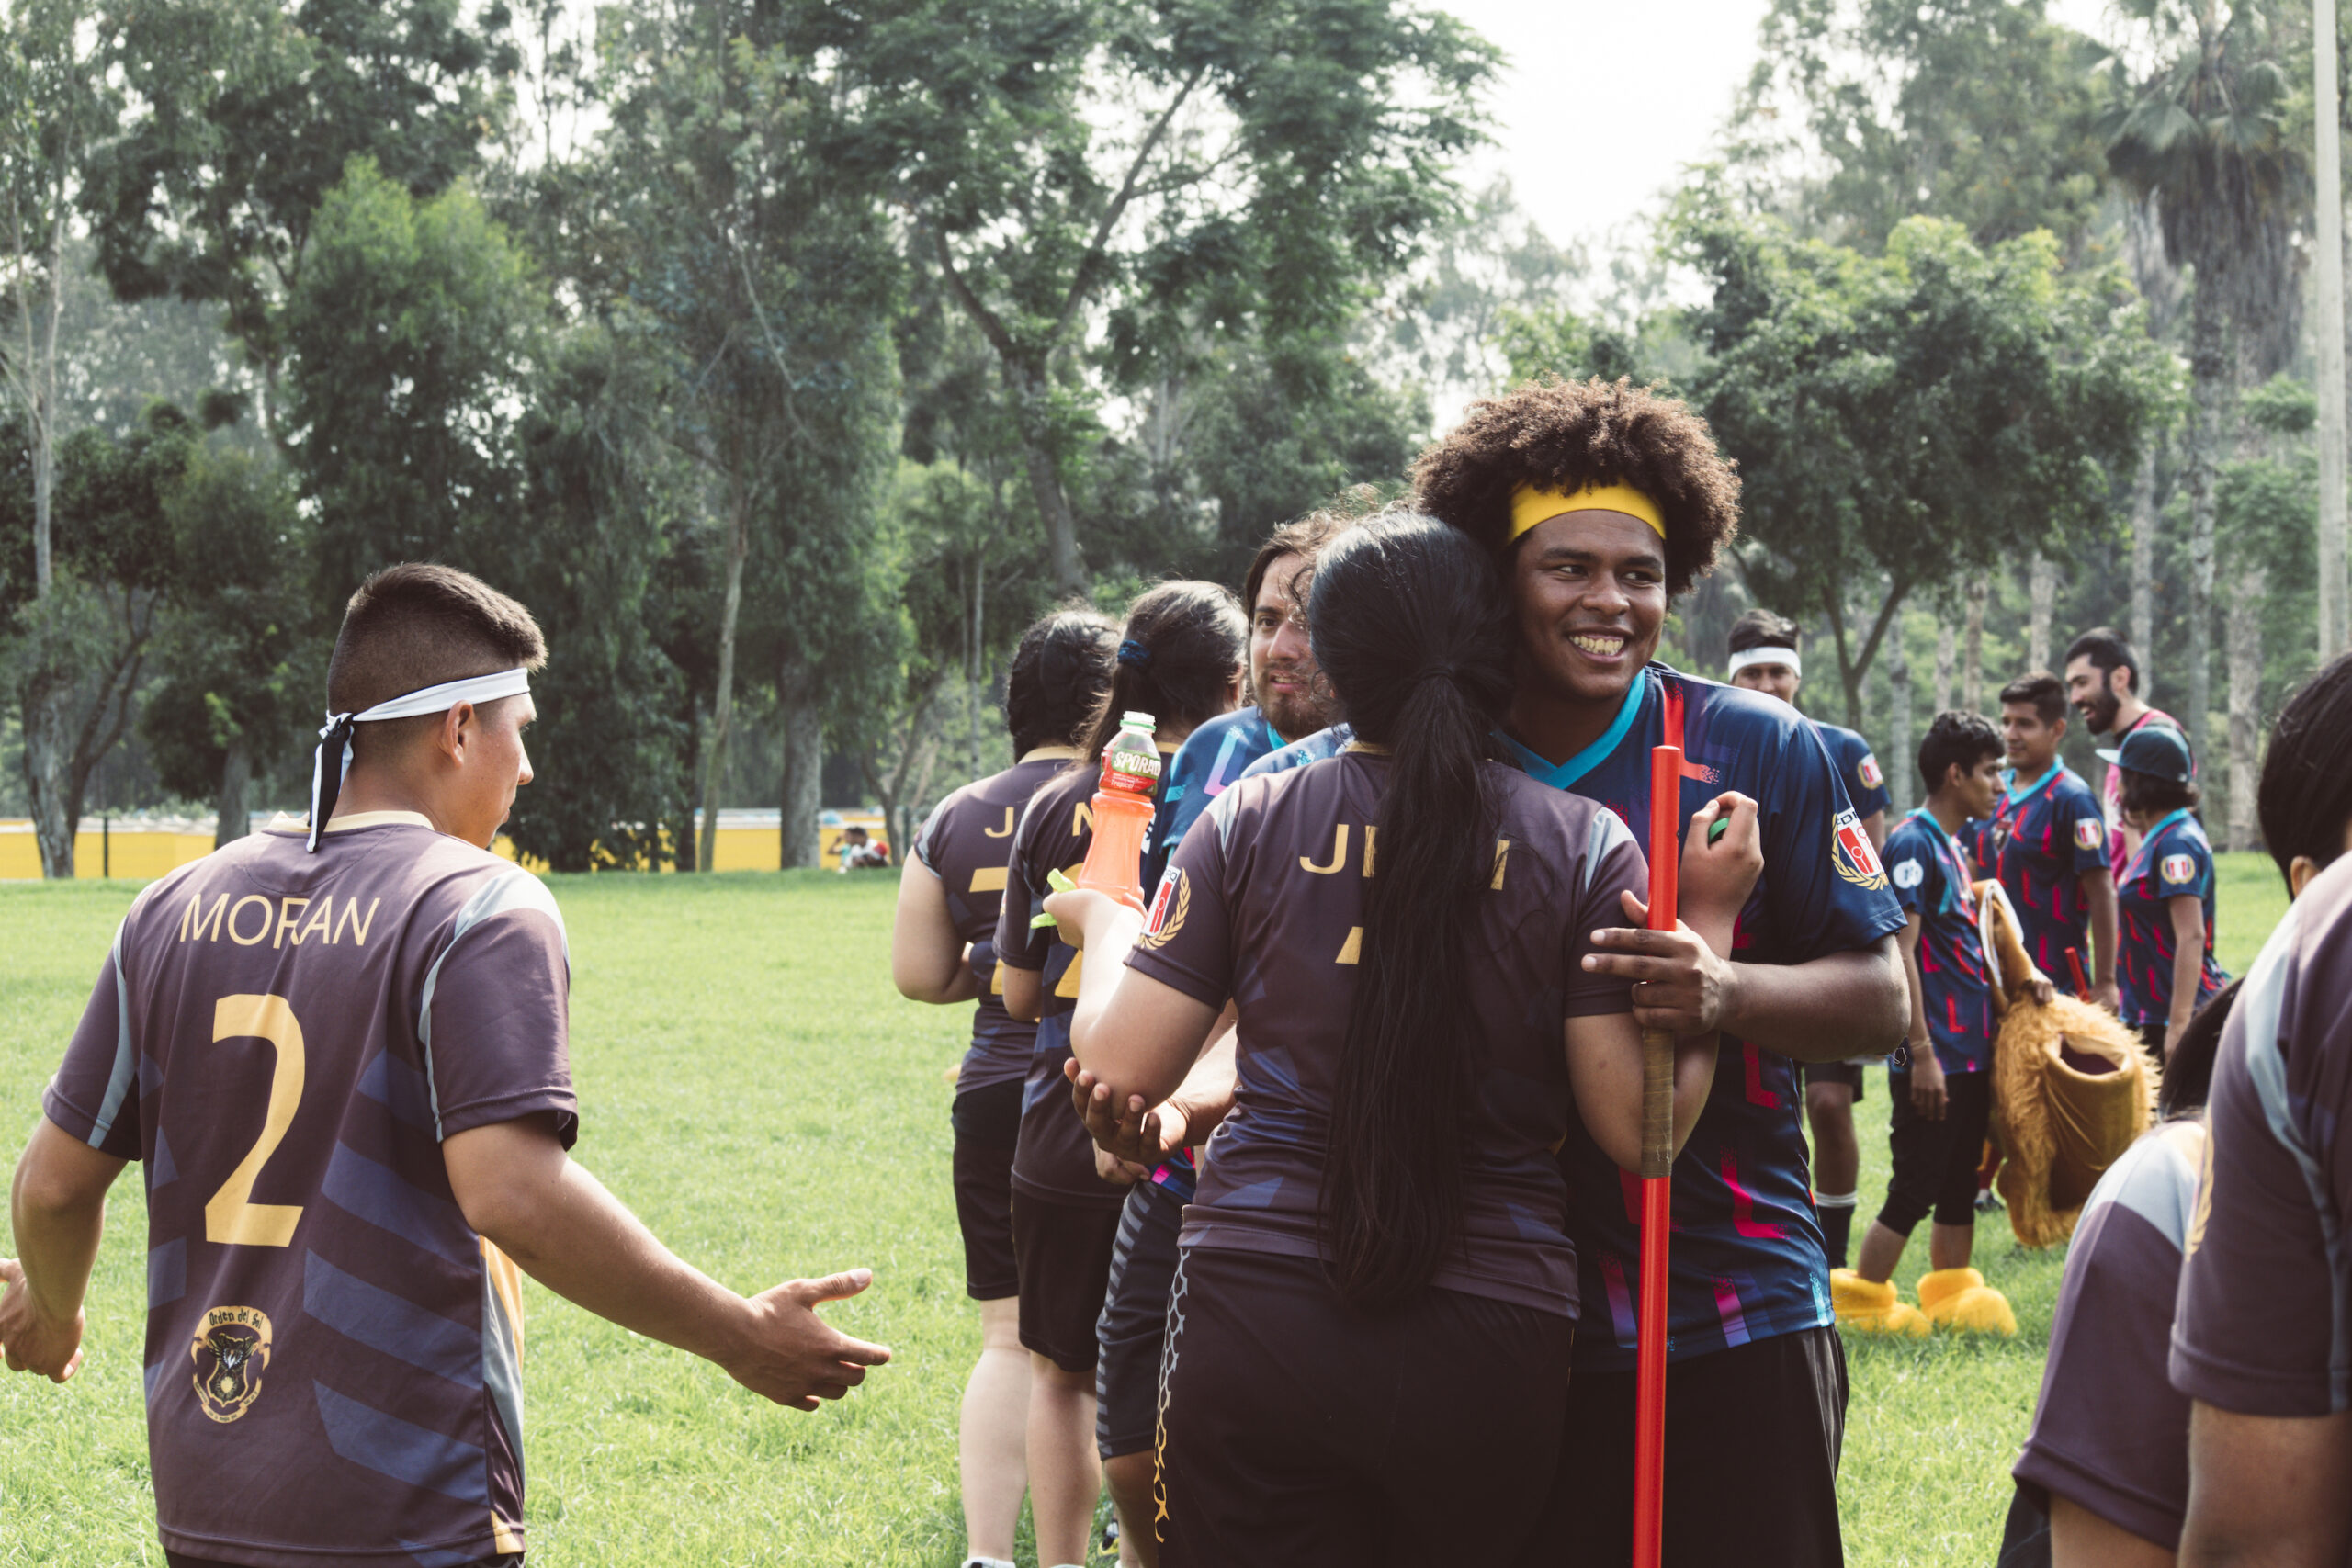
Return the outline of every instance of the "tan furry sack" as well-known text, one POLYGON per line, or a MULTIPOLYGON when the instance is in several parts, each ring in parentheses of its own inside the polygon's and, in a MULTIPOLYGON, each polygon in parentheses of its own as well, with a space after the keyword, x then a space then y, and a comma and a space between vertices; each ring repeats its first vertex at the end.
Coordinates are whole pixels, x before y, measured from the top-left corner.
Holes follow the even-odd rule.
POLYGON ((2026 987, 2040 976, 2024 952, 2017 916, 1996 881, 1975 884, 1987 954, 1997 954, 1993 999, 2000 1019, 1995 1044, 1992 1135, 2005 1157, 1996 1182, 2019 1244, 2041 1248, 2069 1239, 2084 1202, 2104 1171, 2153 1123, 2159 1075, 2135 1035, 2110 1010, 2061 992, 2047 1005, 2035 1003, 2026 987))

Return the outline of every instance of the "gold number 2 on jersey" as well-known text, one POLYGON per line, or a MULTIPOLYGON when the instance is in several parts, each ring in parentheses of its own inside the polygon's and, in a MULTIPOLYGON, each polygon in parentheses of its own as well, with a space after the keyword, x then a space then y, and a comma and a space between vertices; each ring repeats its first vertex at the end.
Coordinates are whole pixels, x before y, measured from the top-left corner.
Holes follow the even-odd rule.
POLYGON ((257 1037, 275 1047, 275 1061, 264 1125, 256 1142, 206 1205, 206 1239, 216 1244, 288 1247, 302 1213, 301 1205, 258 1205, 248 1201, 260 1171, 282 1140, 294 1117, 305 1088, 305 1055, 302 1032, 284 998, 245 994, 221 998, 216 1006, 212 1042, 257 1037))

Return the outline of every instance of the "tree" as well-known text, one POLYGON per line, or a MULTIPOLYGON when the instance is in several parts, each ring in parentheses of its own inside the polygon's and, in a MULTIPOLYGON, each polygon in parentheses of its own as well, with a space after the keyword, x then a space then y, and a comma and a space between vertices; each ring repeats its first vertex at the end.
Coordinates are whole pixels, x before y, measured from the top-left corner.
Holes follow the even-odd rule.
POLYGON ((2188 694, 2187 721, 2193 744, 2203 748, 2208 739, 2217 477, 2229 401, 2242 355, 2261 377, 2279 367, 2294 346, 2300 303, 2296 236, 2308 194, 2308 174, 2299 147, 2284 135, 2290 85, 2275 53, 2267 8, 2256 4, 2224 8, 2217 0, 2141 0, 2130 9, 2143 20, 2165 59, 2135 82, 2120 56, 2110 61, 2111 97, 2100 121, 2110 168, 2132 191, 2154 201, 2166 256, 2194 273, 2188 354, 2191 399, 2184 466, 2190 515, 2188 694))
POLYGON ((1087 582, 1066 475, 1091 401, 1075 358, 1099 326, 1114 378, 1139 386, 1162 356, 1190 351, 1200 334, 1244 333, 1270 340, 1345 321, 1366 282, 1393 271, 1456 199, 1445 163, 1478 140, 1476 97, 1495 66, 1495 51, 1452 17, 1386 0, 1017 0, 978 9, 940 0, 911 0, 858 32, 855 66, 876 96, 854 147, 876 167, 891 171, 921 245, 990 347, 1017 422, 1023 465, 1059 590, 1082 592, 1087 582))
POLYGON ((1740 558, 1758 596, 1784 609, 1819 609, 1833 634, 1849 726, 1860 727, 1862 681, 1906 597, 2030 553, 2097 535, 2107 526, 2110 469, 2128 465, 2167 389, 2168 363, 2143 333, 2129 286, 2112 269, 2062 275, 2055 241, 2041 231, 1981 250, 1952 222, 1915 217, 1901 223, 1877 258, 1694 206, 1681 220, 1679 243, 1713 290, 1694 323, 1712 357, 1695 380, 1693 400, 1741 470, 1748 546, 1740 558))
POLYGON ((243 454, 195 445, 185 468, 162 497, 169 541, 168 615, 156 642, 161 678, 148 693, 139 721, 160 782, 176 795, 215 803, 216 848, 247 833, 247 785, 287 750, 319 702, 325 648, 319 634, 308 539, 290 481, 279 469, 243 454))
POLYGON ((2316 599, 2314 526, 2318 513, 2319 472, 2313 434, 2319 406, 2309 384, 2282 374, 2243 395, 2241 411, 2254 435, 2249 451, 2222 465, 2216 476, 2214 504, 2218 537, 2233 568, 2225 587, 2224 645, 2228 701, 2227 841, 2231 849, 2254 850, 2261 842, 2256 801, 2263 715, 2310 671, 2312 649, 2299 631, 2311 624, 2316 599))
POLYGON ((317 217, 354 159, 368 158, 383 178, 415 198, 430 197, 472 169, 499 108, 494 82, 512 74, 517 60, 505 34, 507 6, 490 5, 470 26, 459 0, 186 0, 126 7, 108 62, 140 110, 90 164, 85 197, 103 270, 119 299, 134 300, 165 294, 223 304, 227 327, 263 375, 263 428, 277 433, 277 381, 289 352, 279 313, 302 288, 317 217))

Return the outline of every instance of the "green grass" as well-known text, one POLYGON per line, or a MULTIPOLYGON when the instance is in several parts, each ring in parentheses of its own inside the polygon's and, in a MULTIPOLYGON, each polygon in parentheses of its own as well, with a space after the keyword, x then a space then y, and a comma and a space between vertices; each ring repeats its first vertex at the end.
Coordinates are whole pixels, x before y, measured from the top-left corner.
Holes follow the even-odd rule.
MULTIPOLYGON (((711 1367, 616 1328, 531 1287, 526 1358, 532 1560, 537 1568, 581 1564, 954 1565, 962 1552, 953 1438, 962 1380, 978 1348, 978 1318, 965 1300, 949 1183, 946 1066, 960 1052, 964 1011, 905 1004, 888 985, 888 879, 748 874, 700 878, 557 878, 574 958, 572 1045, 584 1127, 577 1155, 684 1256, 739 1290, 865 1263, 877 1274, 866 1297, 828 1310, 844 1330, 890 1344, 897 1359, 848 1401, 808 1416, 760 1404, 711 1367)), ((1896 1565, 1990 1561, 2010 1491, 2006 1472, 2030 1417, 2062 1259, 2020 1252, 1996 1226, 1978 1249, 1987 1275, 2015 1301, 2023 1330, 2014 1342, 1853 1343, 1853 1393, 1841 1491, 1850 1562, 1896 1565)), ((123 1182, 91 1294, 88 1367, 67 1387, 0 1376, 0 1564, 157 1564, 139 1378, 143 1313, 143 1196, 123 1182)), ((0 887, 0 1161, 11 1166, 132 888, 125 883, 0 887)), ((2267 859, 2222 856, 2222 954, 2233 974, 2249 961, 2285 902, 2267 859)), ((1883 1077, 1863 1107, 1865 1216, 1885 1183, 1883 1077)), ((1925 1267, 1922 1244, 1897 1277, 1907 1288, 1925 1267)))

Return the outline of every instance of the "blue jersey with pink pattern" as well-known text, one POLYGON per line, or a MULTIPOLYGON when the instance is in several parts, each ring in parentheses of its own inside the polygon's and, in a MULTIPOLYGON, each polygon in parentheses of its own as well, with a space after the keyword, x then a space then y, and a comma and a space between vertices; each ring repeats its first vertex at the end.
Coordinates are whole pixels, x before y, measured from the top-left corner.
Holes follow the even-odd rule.
MULTIPOLYGON (((1680 798, 1669 805, 1680 832, 1700 806, 1729 788, 1758 801, 1765 869, 1736 927, 1738 961, 1787 965, 1870 945, 1903 927, 1905 919, 1821 736, 1796 709, 1768 696, 1684 675, 1654 662, 1635 680, 1611 728, 1583 752, 1556 766, 1511 741, 1514 753, 1530 776, 1608 805, 1646 842, 1651 750, 1668 736, 1670 709, 1679 705, 1685 760, 1680 798)), ((1674 1169, 1668 1352, 1676 1360, 1832 1323, 1826 1260, 1812 1199, 1799 1071, 1791 1059, 1725 1035, 1708 1101, 1674 1169)), ((1579 1370, 1613 1371, 1634 1365, 1640 1187, 1574 1122, 1559 1158, 1571 1192, 1570 1233, 1577 1240, 1586 1328, 1575 1347, 1579 1370)))
POLYGON ((2210 843, 2197 819, 2186 808, 2170 814, 2150 829, 2128 864, 2118 890, 2119 934, 2118 978, 2124 1022, 2136 1028, 2166 1023, 2169 1020, 2177 949, 2168 900, 2184 895, 2199 898, 2202 911, 2203 953, 2196 1007, 2201 1007, 2227 984, 2228 977, 2214 960, 2212 949, 2215 922, 2215 870, 2210 843))
POLYGON ((2073 948, 2088 972, 2093 957, 2088 933, 2089 908, 2079 880, 2085 873, 2107 870, 2107 828, 2098 795, 2081 777, 2060 763, 2036 782, 2010 782, 1996 803, 1994 817, 1973 829, 1973 852, 1984 874, 1997 877, 2018 912, 2025 951, 2041 972, 2062 987, 2072 988, 2066 950, 2073 948))
POLYGON ((1963 852, 1924 808, 1907 816, 1888 837, 1883 852, 1896 897, 1906 912, 1919 915, 1920 931, 1916 953, 1928 1026, 1939 1065, 1947 1074, 1987 1071, 1994 1043, 1989 973, 1978 924, 1978 906, 1963 852))

